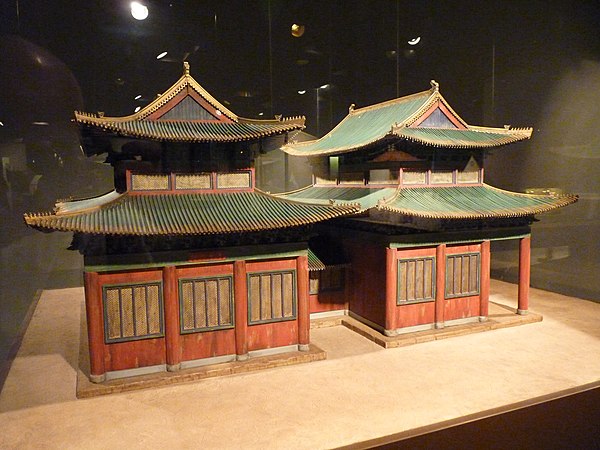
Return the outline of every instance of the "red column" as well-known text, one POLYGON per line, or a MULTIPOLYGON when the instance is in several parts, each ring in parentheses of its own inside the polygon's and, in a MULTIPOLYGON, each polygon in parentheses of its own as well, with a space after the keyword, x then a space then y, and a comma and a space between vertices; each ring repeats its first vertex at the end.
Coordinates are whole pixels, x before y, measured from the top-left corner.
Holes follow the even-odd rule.
POLYGON ((398 328, 396 315, 397 311, 397 275, 396 254, 396 250, 392 248, 386 248, 386 267, 385 316, 385 327, 384 331, 386 335, 393 335, 396 329, 398 328))
POLYGON ((241 361, 248 359, 247 339, 248 321, 248 298, 246 274, 246 264, 244 260, 234 261, 234 292, 235 314, 235 339, 237 359, 241 361))
POLYGON ((180 369, 181 363, 180 333, 179 312, 179 301, 177 277, 175 266, 165 266, 163 269, 163 288, 164 306, 166 355, 167 370, 172 372, 180 369))
POLYGON ((297 267, 297 292, 298 296, 297 300, 298 310, 298 347, 300 351, 309 351, 310 335, 310 322, 309 299, 309 282, 308 261, 308 257, 303 255, 298 257, 296 261, 297 267))
POLYGON ((517 313, 522 315, 527 314, 529 301, 530 271, 530 236, 527 236, 520 239, 519 244, 519 272, 518 295, 518 306, 517 313))
POLYGON ((435 328, 439 329, 444 328, 444 317, 445 295, 445 264, 446 244, 439 244, 436 249, 436 287, 435 310, 435 328))
POLYGON ((95 383, 99 383, 105 381, 104 344, 103 315, 102 306, 102 301, 99 288, 98 272, 84 272, 85 299, 89 349, 90 359, 90 380, 95 383))
POLYGON ((480 289, 480 304, 479 321, 486 321, 489 314, 490 275, 490 264, 491 260, 490 245, 490 240, 482 241, 481 248, 481 258, 480 289))

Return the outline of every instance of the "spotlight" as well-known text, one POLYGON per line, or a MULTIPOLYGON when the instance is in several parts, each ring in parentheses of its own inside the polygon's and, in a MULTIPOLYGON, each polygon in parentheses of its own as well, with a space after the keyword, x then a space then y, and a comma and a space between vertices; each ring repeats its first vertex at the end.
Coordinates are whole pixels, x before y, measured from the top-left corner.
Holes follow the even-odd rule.
POLYGON ((303 25, 297 24, 293 24, 291 27, 291 32, 292 36, 298 38, 302 36, 304 34, 305 30, 305 26, 303 25))
POLYGON ((140 2, 134 1, 130 3, 131 13, 133 17, 137 20, 145 20, 148 16, 148 8, 140 2))
POLYGON ((157 55, 156 59, 159 60, 166 56, 169 53, 166 51, 161 52, 159 55, 157 55))

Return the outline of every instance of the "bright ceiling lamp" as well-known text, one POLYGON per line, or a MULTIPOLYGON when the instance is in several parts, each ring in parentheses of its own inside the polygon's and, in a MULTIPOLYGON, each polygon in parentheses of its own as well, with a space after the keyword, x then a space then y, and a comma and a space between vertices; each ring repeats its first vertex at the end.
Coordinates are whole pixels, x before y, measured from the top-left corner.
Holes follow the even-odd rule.
POLYGON ((159 60, 166 56, 169 53, 166 51, 161 52, 159 55, 157 55, 156 59, 159 60))
POLYGON ((130 3, 131 13, 133 17, 137 20, 145 20, 148 16, 148 8, 140 2, 135 1, 130 3))

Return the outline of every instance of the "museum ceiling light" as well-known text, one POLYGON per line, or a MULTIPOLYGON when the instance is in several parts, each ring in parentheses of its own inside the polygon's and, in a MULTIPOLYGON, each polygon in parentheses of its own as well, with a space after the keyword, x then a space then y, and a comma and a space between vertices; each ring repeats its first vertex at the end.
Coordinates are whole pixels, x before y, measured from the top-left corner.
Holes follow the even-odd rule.
POLYGON ((157 55, 156 59, 159 60, 165 57, 168 53, 169 52, 165 51, 157 55))
POLYGON ((291 27, 291 33, 293 37, 299 38, 303 35, 305 31, 305 27, 304 25, 296 24, 294 23, 291 27))
POLYGON ((134 109, 134 113, 137 113, 141 108, 142 107, 138 106, 134 109))
POLYGON ((411 45, 416 45, 420 43, 421 37, 419 36, 417 37, 412 39, 408 41, 408 44, 411 45))
POLYGON ((145 20, 148 16, 149 12, 147 7, 141 3, 136 1, 130 3, 131 13, 132 16, 137 20, 145 20))
POLYGON ((319 89, 328 89, 330 86, 330 84, 324 84, 320 86, 319 89))
POLYGON ((298 92, 297 90, 298 94, 303 95, 306 93, 306 90, 298 90, 298 92))
POLYGON ((141 96, 143 95, 139 94, 133 98, 135 99, 133 100, 139 100, 143 97, 141 96))

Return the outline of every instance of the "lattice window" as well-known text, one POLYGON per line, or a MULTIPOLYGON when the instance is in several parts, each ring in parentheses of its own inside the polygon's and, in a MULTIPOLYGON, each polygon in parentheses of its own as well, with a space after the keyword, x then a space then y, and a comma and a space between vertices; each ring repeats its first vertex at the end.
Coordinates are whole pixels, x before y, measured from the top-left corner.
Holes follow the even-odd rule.
POLYGON ((251 179, 250 172, 234 172, 230 173, 221 173, 217 174, 217 188, 221 189, 226 188, 247 188, 251 187, 251 179))
POLYGON ((431 171, 430 178, 430 184, 453 184, 453 171, 431 171))
POLYGON ((142 284, 107 286, 103 286, 103 299, 105 331, 105 342, 109 343, 158 337, 163 336, 163 321, 162 290, 160 282, 142 284))
POLYGON ((417 185, 426 184, 426 175, 427 175, 425 171, 416 171, 412 170, 410 171, 403 171, 402 180, 403 184, 412 185, 417 185))
POLYGON ((467 254, 448 255, 446 258, 446 271, 445 298, 470 296, 479 294, 480 279, 480 253, 469 253, 467 254))
POLYGON ((295 271, 283 271, 279 272, 265 272, 248 274, 249 318, 249 324, 264 323, 295 319, 296 315, 296 290, 295 271))
POLYGON ((202 173, 198 174, 177 174, 175 179, 176 189, 180 190, 195 189, 210 189, 212 186, 211 177, 211 173, 202 173))
POLYGON ((474 170, 470 171, 458 171, 457 174, 457 182, 460 183, 478 183, 479 181, 479 170, 474 170))
POLYGON ((320 272, 320 282, 319 289, 321 292, 328 291, 336 291, 344 289, 345 276, 345 268, 341 266, 334 267, 328 265, 324 270, 320 272))
POLYGON ((179 292, 181 323, 181 333, 207 331, 219 329, 230 328, 234 327, 233 316, 233 299, 232 276, 188 279, 179 280, 179 292))
POLYGON ((319 285, 320 281, 319 276, 319 272, 315 271, 311 271, 310 273, 309 271, 309 294, 318 294, 319 292, 319 285))
POLYGON ((169 176, 157 174, 158 175, 151 175, 131 174, 131 186, 132 190, 136 191, 141 190, 170 190, 169 181, 169 176))
POLYGON ((398 260, 397 300, 398 305, 406 303, 429 301, 435 300, 435 257, 423 257, 425 258, 404 259, 398 260))

